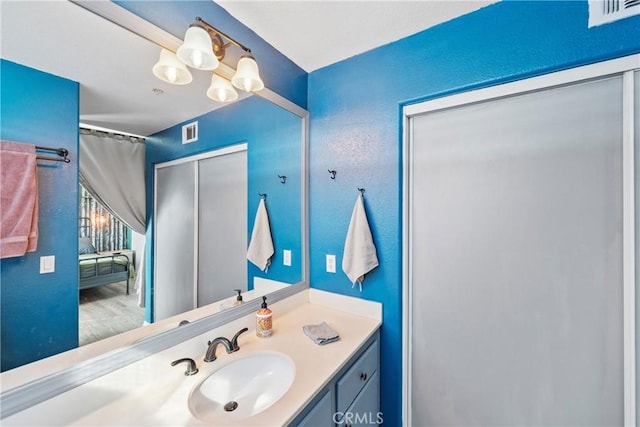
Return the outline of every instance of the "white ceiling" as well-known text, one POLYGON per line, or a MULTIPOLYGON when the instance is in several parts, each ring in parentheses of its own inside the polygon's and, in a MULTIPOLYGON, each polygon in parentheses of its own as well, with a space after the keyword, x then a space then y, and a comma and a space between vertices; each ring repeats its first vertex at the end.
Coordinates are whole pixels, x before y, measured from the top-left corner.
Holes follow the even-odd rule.
MULTIPOLYGON (((158 46, 68 1, 14 1, 0 0, 1 53, 3 58, 63 77, 80 82, 80 122, 92 125, 145 136, 221 106, 205 96, 211 74, 193 71, 194 80, 189 86, 173 86, 158 80, 151 74, 151 68, 158 58, 158 46), (163 95, 154 95, 153 88, 163 89, 163 95)), ((303 69, 309 72, 414 33, 485 6, 494 1, 359 1, 349 0, 335 1, 215 0, 224 8, 303 69)))
POLYGON ((400 39, 481 8, 497 1, 463 0, 423 0, 419 1, 395 0, 340 0, 328 1, 306 0, 213 0, 306 71, 310 72, 328 65, 400 39))

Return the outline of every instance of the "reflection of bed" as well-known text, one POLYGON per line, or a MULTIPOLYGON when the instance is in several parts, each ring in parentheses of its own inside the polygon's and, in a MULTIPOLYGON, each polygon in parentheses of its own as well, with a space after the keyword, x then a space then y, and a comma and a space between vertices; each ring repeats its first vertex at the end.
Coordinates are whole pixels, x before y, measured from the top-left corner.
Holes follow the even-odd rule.
POLYGON ((80 277, 79 288, 84 289, 124 281, 126 281, 126 294, 129 295, 129 282, 131 261, 129 256, 116 251, 103 253, 83 254, 79 255, 79 271, 80 277))
POLYGON ((80 233, 79 248, 79 289, 85 289, 119 282, 126 281, 126 294, 129 295, 129 279, 131 274, 132 258, 132 252, 128 250, 124 251, 115 251, 98 253, 92 244, 89 237, 90 233, 90 218, 81 217, 80 220, 80 233))

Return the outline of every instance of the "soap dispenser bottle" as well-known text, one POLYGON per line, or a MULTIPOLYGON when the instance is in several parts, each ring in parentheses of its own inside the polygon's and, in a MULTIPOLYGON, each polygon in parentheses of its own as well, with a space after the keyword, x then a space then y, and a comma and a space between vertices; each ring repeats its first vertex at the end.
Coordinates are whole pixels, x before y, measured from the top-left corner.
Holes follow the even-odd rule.
POLYGON ((241 289, 235 289, 234 291, 238 293, 236 300, 233 305, 234 306, 238 306, 243 304, 244 303, 243 298, 241 294, 241 289))
POLYGON ((256 326, 256 335, 259 337, 267 337, 271 336, 272 332, 272 311, 267 306, 266 300, 266 296, 262 296, 263 300, 261 307, 256 314, 257 321, 256 326))

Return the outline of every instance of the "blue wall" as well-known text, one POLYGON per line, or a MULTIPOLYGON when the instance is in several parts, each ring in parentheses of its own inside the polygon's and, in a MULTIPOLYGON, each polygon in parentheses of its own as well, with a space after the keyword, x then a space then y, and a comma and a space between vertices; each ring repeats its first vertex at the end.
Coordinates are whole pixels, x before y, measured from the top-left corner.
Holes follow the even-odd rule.
POLYGON ((505 1, 393 43, 314 72, 309 75, 310 149, 310 247, 311 285, 316 288, 382 302, 384 306, 381 355, 381 403, 386 425, 401 425, 402 375, 402 317, 401 124, 401 107, 409 102, 492 85, 638 52, 640 48, 640 18, 636 17, 591 29, 587 29, 588 9, 586 1, 505 1), (340 266, 346 230, 357 194, 357 187, 366 188, 365 203, 381 265, 366 277, 362 294, 354 288, 340 269, 334 274, 324 272, 325 254, 336 254, 340 266), (335 181, 329 178, 327 168, 338 172, 335 181))
MULTIPOLYGON (((153 246, 153 173, 155 164, 204 152, 230 145, 246 142, 248 146, 248 184, 247 243, 250 238, 256 211, 260 198, 259 193, 267 193, 267 205, 275 251, 271 265, 265 274, 248 261, 248 283, 251 290, 254 276, 292 283, 302 280, 301 267, 301 154, 300 141, 302 126, 300 118, 256 96, 252 96, 197 118, 199 124, 198 141, 183 145, 181 141, 182 129, 180 124, 147 138, 146 143, 147 206, 147 234, 148 262, 153 262, 151 250, 153 246), (292 266, 282 266, 282 249, 292 249, 292 266), (277 176, 285 174, 288 178, 284 185, 277 176)), ((150 266, 147 270, 147 291, 146 317, 149 322, 152 317, 153 279, 150 266)))
POLYGON ((68 149, 72 163, 42 162, 38 169, 39 201, 39 234, 37 251, 23 256, 1 260, 0 306, 1 344, 1 367, 3 371, 76 347, 78 343, 78 263, 77 259, 78 189, 78 162, 79 84, 4 60, 0 60, 1 86, 0 92, 1 114, 0 130, 2 139, 68 149), (39 275, 39 257, 55 254, 55 273, 39 275))
MULTIPOLYGON (((179 38, 183 40, 186 30, 198 15, 214 27, 227 34, 250 49, 259 66, 261 76, 266 87, 306 109, 307 105, 307 73, 257 35, 251 30, 232 16, 224 9, 212 1, 197 0, 193 1, 127 1, 117 0, 116 3, 179 38)), ((227 49, 227 54, 223 62, 235 68, 238 56, 243 52, 235 48, 227 49)))

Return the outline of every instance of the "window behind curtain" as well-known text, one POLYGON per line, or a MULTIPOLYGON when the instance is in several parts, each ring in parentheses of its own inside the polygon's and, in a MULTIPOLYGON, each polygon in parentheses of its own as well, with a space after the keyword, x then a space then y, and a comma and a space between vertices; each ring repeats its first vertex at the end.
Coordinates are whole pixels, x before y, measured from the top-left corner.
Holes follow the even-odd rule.
POLYGON ((80 192, 79 217, 83 226, 82 218, 90 218, 90 227, 80 229, 80 236, 89 236, 93 244, 98 252, 128 249, 130 248, 130 229, 120 221, 111 215, 103 206, 98 203, 84 187, 80 184, 80 192))

